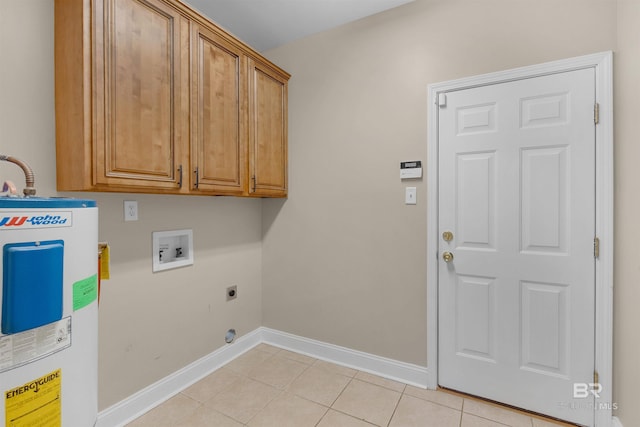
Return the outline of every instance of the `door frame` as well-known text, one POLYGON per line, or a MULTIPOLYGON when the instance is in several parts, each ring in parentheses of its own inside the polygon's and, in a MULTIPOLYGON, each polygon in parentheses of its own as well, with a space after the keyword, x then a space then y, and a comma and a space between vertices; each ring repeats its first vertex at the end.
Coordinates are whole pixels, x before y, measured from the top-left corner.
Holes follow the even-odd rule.
POLYGON ((595 184, 596 198, 596 235, 600 242, 600 254, 595 263, 595 369, 598 373, 602 390, 595 403, 594 425, 599 427, 612 426, 613 340, 613 262, 614 210, 613 129, 613 90, 612 51, 598 53, 541 64, 432 84, 428 86, 429 113, 428 118, 427 169, 427 326, 428 388, 436 389, 438 385, 438 210, 438 134, 439 115, 438 100, 440 95, 449 92, 587 68, 595 68, 595 95, 599 108, 599 121, 596 127, 596 180, 595 184))

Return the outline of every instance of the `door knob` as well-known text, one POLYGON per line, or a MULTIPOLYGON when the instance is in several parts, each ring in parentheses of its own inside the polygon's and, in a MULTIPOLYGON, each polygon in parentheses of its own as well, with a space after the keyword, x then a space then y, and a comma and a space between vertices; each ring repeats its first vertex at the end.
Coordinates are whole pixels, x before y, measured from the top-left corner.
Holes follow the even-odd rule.
POLYGON ((453 233, 450 231, 444 231, 442 235, 443 240, 449 242, 453 239, 453 233))
POLYGON ((444 261, 448 263, 449 262, 451 262, 454 258, 453 254, 451 252, 447 251, 445 251, 442 256, 444 261))

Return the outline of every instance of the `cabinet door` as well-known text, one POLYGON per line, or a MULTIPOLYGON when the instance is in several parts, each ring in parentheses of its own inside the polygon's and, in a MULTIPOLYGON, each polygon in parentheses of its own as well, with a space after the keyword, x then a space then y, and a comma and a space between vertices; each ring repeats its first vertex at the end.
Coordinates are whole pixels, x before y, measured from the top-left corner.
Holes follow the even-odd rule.
POLYGON ((250 89, 249 97, 250 107, 249 120, 250 194, 255 196, 278 197, 286 197, 287 193, 287 79, 258 61, 250 60, 250 89))
POLYGON ((96 0, 94 37, 95 111, 95 156, 94 183, 101 185, 178 190, 182 183, 183 146, 188 145, 188 60, 189 22, 178 10, 159 0, 96 0))
POLYGON ((225 194, 243 194, 246 190, 246 58, 241 51, 225 41, 215 33, 194 23, 192 41, 193 50, 192 79, 192 137, 191 151, 193 172, 192 191, 220 193, 225 194))

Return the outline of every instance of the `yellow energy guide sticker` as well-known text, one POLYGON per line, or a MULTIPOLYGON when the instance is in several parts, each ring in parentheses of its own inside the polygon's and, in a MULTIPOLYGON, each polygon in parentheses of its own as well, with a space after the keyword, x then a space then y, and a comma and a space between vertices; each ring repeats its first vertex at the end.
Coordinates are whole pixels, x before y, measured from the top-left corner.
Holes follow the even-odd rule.
POLYGON ((61 427, 61 369, 57 370, 18 387, 8 390, 4 393, 5 401, 6 427, 61 427))

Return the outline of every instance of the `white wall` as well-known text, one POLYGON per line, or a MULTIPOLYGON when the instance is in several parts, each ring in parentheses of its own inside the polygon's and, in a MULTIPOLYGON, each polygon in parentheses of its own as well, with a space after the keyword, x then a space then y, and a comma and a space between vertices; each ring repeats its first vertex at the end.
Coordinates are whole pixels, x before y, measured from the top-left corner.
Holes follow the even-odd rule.
POLYGON ((122 399, 224 345, 224 334, 230 328, 236 328, 239 337, 261 326, 261 200, 175 196, 91 194, 87 196, 97 199, 100 212, 100 239, 110 241, 112 252, 112 279, 103 282, 100 306, 100 401, 103 408, 122 399), (195 265, 151 274, 151 231, 193 228, 195 265), (138 199, 140 221, 124 223, 122 219, 122 203, 124 199, 138 199), (238 285, 238 299, 226 303, 225 288, 233 284, 238 285))
POLYGON ((618 0, 617 17, 618 41, 614 56, 615 169, 615 219, 614 322, 614 398, 620 408, 617 414, 625 427, 640 426, 640 406, 637 401, 640 396, 640 334, 637 329, 640 324, 640 312, 638 308, 640 297, 640 173, 638 166, 640 155, 640 145, 638 135, 638 125, 640 113, 640 82, 638 78, 640 74, 640 3, 636 0, 618 0))
MULTIPOLYGON (((111 280, 103 281, 100 305, 99 395, 100 409, 106 408, 222 346, 226 329, 235 328, 240 336, 261 326, 261 201, 232 198, 82 193, 63 193, 64 196, 97 199, 100 216, 99 233, 101 241, 109 241, 112 251, 111 280), (193 228, 195 262, 194 266, 153 274, 151 270, 151 231, 193 228), (123 222, 123 200, 138 200, 140 221, 123 222), (235 301, 226 303, 225 289, 232 284, 238 285, 239 295, 235 301)), ((0 0, 0 153, 11 154, 28 162, 35 170, 38 195, 55 196, 55 167, 54 59, 53 54, 54 35, 53 0, 0 0)), ((0 166, 0 182, 12 178, 21 190, 25 181, 17 166, 3 162, 0 166)))
POLYGON ((403 206, 404 184, 397 178, 400 160, 426 160, 427 120, 427 84, 607 50, 614 50, 615 106, 616 215, 614 401, 620 407, 616 413, 625 426, 640 426, 640 409, 637 405, 640 351, 638 304, 640 300, 640 202, 640 173, 637 166, 640 152, 637 136, 640 60, 640 3, 635 0, 550 0, 528 1, 498 0, 417 0, 412 4, 268 51, 268 57, 293 74, 290 84, 290 197, 286 204, 268 200, 264 205, 263 308, 265 326, 408 362, 426 366, 426 181, 418 182, 418 206, 403 206))
POLYGON ((426 179, 411 184, 399 180, 399 161, 422 160, 426 165, 428 84, 493 71, 612 49, 615 45, 615 2, 607 1, 418 0, 413 3, 267 52, 269 57, 292 74, 289 89, 290 198, 284 205, 277 201, 265 201, 263 294, 265 326, 416 364, 426 366, 426 179), (418 185, 417 206, 404 206, 404 186, 418 185))

